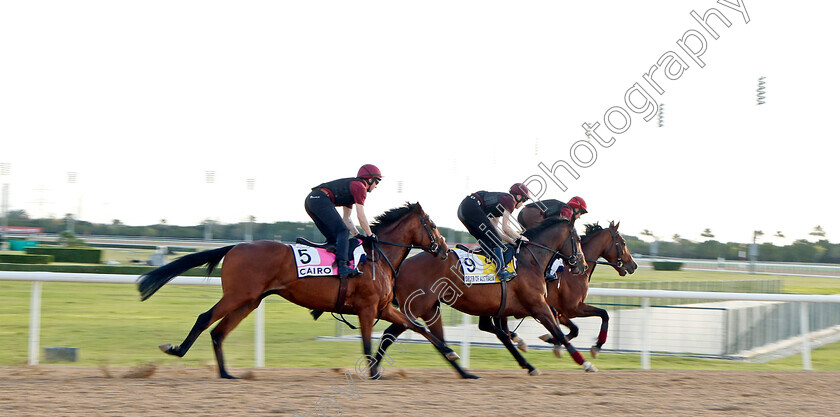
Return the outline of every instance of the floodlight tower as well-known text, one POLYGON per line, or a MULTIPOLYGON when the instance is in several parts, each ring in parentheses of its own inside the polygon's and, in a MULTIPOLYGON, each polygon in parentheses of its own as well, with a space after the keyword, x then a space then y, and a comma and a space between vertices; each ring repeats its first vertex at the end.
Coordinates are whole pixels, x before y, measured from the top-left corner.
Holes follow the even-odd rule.
MULTIPOLYGON (((247 243, 253 241, 253 225, 255 217, 252 214, 248 215, 248 220, 245 225, 245 232, 244 239, 247 243)), ((249 210, 253 210, 254 205, 253 202, 253 192, 255 184, 255 178, 250 178, 246 180, 246 189, 248 190, 248 194, 249 198, 247 199, 249 202, 248 206, 249 210)))
MULTIPOLYGON (((213 221, 212 218, 208 217, 205 222, 204 240, 208 241, 212 240, 212 225, 213 221)), ((208 186, 207 187, 209 190, 215 182, 215 171, 205 171, 205 182, 208 186)))
MULTIPOLYGON (((70 212, 68 212, 66 219, 66 230, 71 233, 75 235, 74 224, 74 216, 79 214, 71 212, 74 211, 71 206, 70 212)), ((67 183, 71 185, 74 189, 77 182, 78 174, 74 171, 72 172, 67 172, 67 183)))
POLYGON ((9 204, 8 202, 9 186, 7 178, 10 174, 11 170, 11 164, 4 162, 0 164, 0 174, 3 178, 2 193, 2 206, 0 206, 0 215, 2 215, 2 222, 0 222, 0 243, 5 242, 4 238, 8 224, 8 218, 9 204))

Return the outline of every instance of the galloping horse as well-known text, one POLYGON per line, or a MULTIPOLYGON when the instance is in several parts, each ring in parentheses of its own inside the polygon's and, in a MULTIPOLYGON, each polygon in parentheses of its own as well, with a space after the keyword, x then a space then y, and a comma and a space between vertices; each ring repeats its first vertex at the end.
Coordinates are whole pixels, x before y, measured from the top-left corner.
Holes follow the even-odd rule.
MULTIPOLYGON (((510 316, 521 317, 531 316, 538 320, 570 353, 575 361, 587 371, 596 371, 594 367, 581 356, 567 340, 559 328, 545 298, 546 286, 544 278, 545 266, 556 256, 562 257, 568 266, 580 274, 586 271, 578 237, 569 220, 553 218, 542 223, 539 227, 525 231, 524 235, 531 241, 522 244, 517 255, 517 277, 507 283, 474 285, 465 284, 458 259, 438 260, 423 252, 405 261, 395 281, 395 293, 401 309, 411 319, 422 318, 435 337, 443 340, 443 325, 439 319, 440 300, 460 311, 471 315, 502 317, 510 316)), ((376 366, 384 355, 387 348, 404 330, 403 326, 391 325, 384 333, 376 356, 370 366, 376 366)), ((465 372, 454 360, 449 359, 450 363, 463 378, 476 378, 476 376, 465 372)), ((528 370, 536 375, 537 370, 532 367, 528 370)), ((520 363, 524 368, 526 363, 523 358, 520 363)))
POLYGON ((393 297, 392 289, 395 272, 412 248, 422 248, 432 257, 446 259, 448 250, 444 239, 418 202, 391 210, 377 217, 372 229, 379 239, 365 242, 364 246, 369 258, 360 267, 362 276, 341 280, 336 277, 316 277, 298 278, 292 247, 272 240, 239 244, 188 255, 141 276, 137 285, 144 301, 174 277, 191 268, 208 264, 208 275, 224 257, 221 275, 223 296, 210 310, 198 316, 195 325, 180 346, 165 344, 158 346, 167 354, 183 357, 200 334, 216 321, 222 319, 210 334, 221 378, 233 378, 225 369, 222 348, 223 339, 268 295, 277 294, 296 304, 312 309, 345 314, 355 314, 359 317, 364 352, 367 358, 371 358, 371 334, 374 321, 378 316, 402 329, 409 328, 423 335, 446 357, 454 361, 458 355, 441 340, 408 319, 391 305, 393 297), (341 291, 345 295, 343 303, 338 302, 342 297, 341 291))
MULTIPOLYGON (((619 223, 610 222, 609 228, 605 229, 597 224, 586 225, 585 235, 581 237, 581 244, 588 268, 588 272, 584 274, 579 274, 564 269, 557 284, 550 282, 547 298, 548 302, 558 313, 557 318, 559 323, 569 328, 570 332, 566 337, 570 340, 576 337, 579 333, 579 329, 571 320, 572 318, 583 317, 600 316, 602 323, 596 344, 591 347, 590 351, 593 358, 597 356, 606 340, 609 320, 609 316, 606 310, 589 305, 584 302, 587 297, 591 276, 597 264, 604 264, 612 266, 620 276, 634 273, 638 266, 629 251, 624 239, 618 232, 619 223), (607 262, 597 261, 600 257, 605 258, 607 262)), ((548 334, 542 337, 544 341, 554 344, 554 340, 548 334)), ((515 333, 510 336, 516 339, 515 333)))

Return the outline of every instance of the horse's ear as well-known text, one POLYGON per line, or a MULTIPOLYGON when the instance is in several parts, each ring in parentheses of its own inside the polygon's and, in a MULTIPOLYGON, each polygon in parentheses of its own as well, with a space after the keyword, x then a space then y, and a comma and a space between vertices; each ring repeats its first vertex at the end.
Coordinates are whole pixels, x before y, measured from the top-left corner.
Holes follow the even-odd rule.
POLYGON ((613 223, 611 220, 611 226, 614 230, 618 230, 620 223, 620 221, 614 224, 614 226, 613 227, 613 223))

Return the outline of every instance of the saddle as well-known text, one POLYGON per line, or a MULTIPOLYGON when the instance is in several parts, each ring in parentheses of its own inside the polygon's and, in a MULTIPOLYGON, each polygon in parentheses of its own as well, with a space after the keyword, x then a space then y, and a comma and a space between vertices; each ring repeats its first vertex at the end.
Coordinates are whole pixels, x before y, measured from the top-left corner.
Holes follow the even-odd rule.
POLYGON ((337 247, 333 244, 323 243, 316 243, 302 237, 298 237, 296 240, 296 243, 317 248, 325 249, 327 252, 335 253, 337 247))
MULTIPOLYGON (((474 250, 469 248, 462 244, 455 244, 456 248, 470 253, 479 254, 484 256, 489 259, 494 259, 492 254, 489 253, 480 246, 474 250)), ((509 264, 513 257, 517 249, 512 245, 506 244, 503 251, 503 262, 505 265, 509 264)))

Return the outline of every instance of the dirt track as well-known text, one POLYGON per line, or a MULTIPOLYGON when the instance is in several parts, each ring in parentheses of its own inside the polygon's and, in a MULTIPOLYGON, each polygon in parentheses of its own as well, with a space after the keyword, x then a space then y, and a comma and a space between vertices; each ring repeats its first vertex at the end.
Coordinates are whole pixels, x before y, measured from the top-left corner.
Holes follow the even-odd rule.
POLYGON ((361 382, 352 371, 352 387, 341 369, 284 369, 231 370, 235 375, 252 374, 253 379, 230 381, 216 379, 214 369, 187 368, 145 369, 42 366, 37 367, 0 367, 0 416, 156 416, 185 414, 207 416, 340 415, 358 416, 379 414, 484 416, 507 415, 644 415, 835 416, 840 408, 840 372, 641 371, 637 370, 607 371, 589 374, 576 370, 546 371, 540 377, 530 377, 523 371, 476 371, 483 379, 469 381, 459 380, 450 370, 387 370, 387 380, 361 382))

